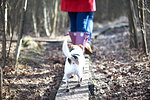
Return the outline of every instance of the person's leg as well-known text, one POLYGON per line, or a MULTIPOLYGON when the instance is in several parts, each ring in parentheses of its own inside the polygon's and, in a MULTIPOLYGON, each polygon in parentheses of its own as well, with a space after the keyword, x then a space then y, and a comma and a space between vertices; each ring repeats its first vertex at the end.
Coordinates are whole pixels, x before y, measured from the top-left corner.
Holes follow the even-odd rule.
MULTIPOLYGON (((79 12, 81 13, 77 13, 77 22, 76 20, 77 24, 76 22, 77 27, 77 31, 80 32, 84 32, 89 33, 90 37, 91 38, 92 33, 93 29, 93 14, 95 13, 91 12, 79 12)), ((88 39, 88 43, 86 43, 86 47, 85 48, 86 50, 85 51, 89 54, 93 53, 92 52, 91 45, 91 39, 90 39, 88 39)))
POLYGON ((70 20, 71 26, 71 30, 70 31, 72 32, 76 32, 76 23, 77 13, 75 12, 68 12, 68 13, 70 20))
POLYGON ((79 12, 77 13, 77 17, 76 26, 77 24, 76 30, 79 32, 88 32, 87 29, 87 25, 89 17, 89 12, 79 12))
POLYGON ((90 39, 89 37, 88 42, 86 46, 86 51, 85 49, 86 53, 91 54, 93 53, 91 46, 92 42, 91 44, 91 40, 93 29, 93 20, 94 12, 89 12, 89 18, 87 24, 87 31, 91 34, 89 35, 90 39))
MULTIPOLYGON (((88 33, 90 33, 90 38, 92 37, 93 27, 93 18, 94 12, 89 12, 89 16, 86 29, 87 29, 88 33)), ((89 40, 90 43, 90 39, 89 40)))
POLYGON ((92 34, 93 28, 93 16, 94 12, 68 12, 69 18, 70 18, 71 26, 71 32, 86 32, 92 34))
POLYGON ((77 31, 86 32, 87 32, 91 34, 93 30, 93 18, 94 12, 79 12, 78 11, 77 16, 76 20, 77 18, 76 23, 77 27, 77 31))
POLYGON ((76 23, 77 13, 75 12, 68 12, 69 17, 71 26, 69 34, 72 41, 73 42, 71 43, 75 45, 76 43, 76 36, 74 32, 76 32, 76 23))

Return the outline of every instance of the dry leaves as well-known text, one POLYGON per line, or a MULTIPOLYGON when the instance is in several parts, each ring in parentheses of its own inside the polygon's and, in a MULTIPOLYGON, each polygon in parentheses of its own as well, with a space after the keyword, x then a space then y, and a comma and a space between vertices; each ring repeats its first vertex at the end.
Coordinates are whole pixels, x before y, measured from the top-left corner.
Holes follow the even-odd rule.
POLYGON ((129 46, 129 40, 128 29, 124 28, 119 28, 121 29, 117 29, 117 31, 113 30, 113 32, 111 32, 101 35, 94 42, 94 46, 98 48, 97 49, 95 53, 91 57, 93 61, 92 60, 92 65, 94 65, 95 66, 91 66, 92 80, 95 86, 94 98, 96 99, 105 100, 133 100, 131 99, 138 100, 148 100, 150 97, 150 88, 149 90, 150 82, 150 73, 148 60, 149 60, 148 56, 144 55, 142 51, 139 51, 135 49, 130 49, 129 46))
POLYGON ((42 46, 43 44, 43 48, 38 51, 34 49, 24 48, 21 52, 18 68, 17 75, 15 73, 15 69, 12 62, 10 62, 14 60, 9 60, 7 63, 7 65, 4 70, 4 78, 3 99, 12 100, 12 99, 25 100, 29 100, 39 99, 37 100, 44 99, 48 99, 52 97, 56 92, 58 88, 60 83, 63 76, 63 71, 64 57, 62 57, 62 51, 58 49, 62 48, 61 47, 61 43, 52 44, 50 43, 41 43, 42 46))

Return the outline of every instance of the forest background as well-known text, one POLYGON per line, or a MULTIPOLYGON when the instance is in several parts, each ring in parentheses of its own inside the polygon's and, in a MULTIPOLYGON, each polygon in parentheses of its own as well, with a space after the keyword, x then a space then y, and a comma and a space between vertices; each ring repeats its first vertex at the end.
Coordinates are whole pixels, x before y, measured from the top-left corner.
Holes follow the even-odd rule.
MULTIPOLYGON (((28 43, 25 41, 21 41, 25 38, 23 37, 29 36, 33 38, 37 38, 38 41, 44 41, 41 39, 50 40, 58 38, 56 37, 61 37, 69 31, 69 27, 70 27, 68 15, 66 12, 62 12, 60 9, 60 0, 0 0, 0 40, 1 45, 0 46, 1 52, 0 56, 1 70, 1 80, 1 91, 2 91, 3 83, 3 73, 8 71, 5 66, 9 67, 8 66, 10 60, 11 62, 10 58, 14 60, 15 59, 14 67, 16 73, 18 67, 16 67, 18 60, 22 43, 28 43), (12 47, 12 42, 16 43, 12 47), (2 70, 5 69, 4 71, 2 70)), ((140 51, 142 51, 147 55, 149 55, 150 41, 150 1, 148 0, 96 0, 97 11, 94 14, 94 32, 97 31, 105 32, 108 31, 114 27, 108 23, 111 21, 126 21, 120 23, 126 23, 124 24, 120 24, 119 27, 126 26, 126 24, 129 29, 129 34, 130 46, 131 48, 135 48, 140 51)), ((1 98, 2 96, 2 92, 1 93, 1 98)))

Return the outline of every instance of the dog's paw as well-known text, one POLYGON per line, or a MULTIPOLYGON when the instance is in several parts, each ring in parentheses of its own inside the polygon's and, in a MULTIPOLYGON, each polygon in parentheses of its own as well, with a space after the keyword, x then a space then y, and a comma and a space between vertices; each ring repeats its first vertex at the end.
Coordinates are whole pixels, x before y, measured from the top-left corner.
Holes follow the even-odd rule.
POLYGON ((69 92, 70 89, 66 89, 65 92, 69 92))
POLYGON ((77 85, 76 87, 80 87, 82 85, 78 84, 77 85))
POLYGON ((82 82, 82 78, 81 77, 80 82, 82 82))
POLYGON ((74 76, 72 75, 68 78, 74 78, 74 76))

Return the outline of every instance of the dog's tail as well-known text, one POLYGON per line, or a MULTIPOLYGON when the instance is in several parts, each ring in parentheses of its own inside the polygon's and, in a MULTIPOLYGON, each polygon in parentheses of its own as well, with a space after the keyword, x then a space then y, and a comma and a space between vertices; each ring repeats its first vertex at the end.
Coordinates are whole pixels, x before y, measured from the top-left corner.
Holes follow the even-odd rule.
POLYGON ((67 40, 66 39, 63 43, 62 50, 65 56, 69 58, 71 58, 72 57, 70 52, 68 46, 67 40))
POLYGON ((62 47, 62 50, 65 56, 69 58, 70 60, 74 62, 78 65, 79 63, 80 62, 76 60, 71 54, 69 50, 67 40, 65 40, 62 47))

